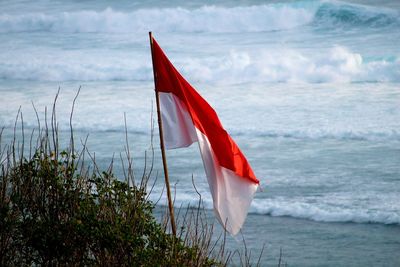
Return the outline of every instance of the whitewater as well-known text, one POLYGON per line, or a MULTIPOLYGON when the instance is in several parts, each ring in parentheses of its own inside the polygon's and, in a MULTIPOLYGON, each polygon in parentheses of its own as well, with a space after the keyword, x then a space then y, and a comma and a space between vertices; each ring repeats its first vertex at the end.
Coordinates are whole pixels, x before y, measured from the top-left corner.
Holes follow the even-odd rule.
MULTIPOLYGON (((264 190, 256 194, 243 230, 248 246, 258 252, 265 242, 267 250, 262 259, 266 265, 275 265, 282 246, 287 264, 297 266, 331 266, 400 265, 397 255, 400 245, 400 2, 387 0, 380 3, 368 0, 348 1, 321 0, 287 1, 216 1, 211 4, 200 1, 162 1, 140 2, 123 0, 116 3, 107 1, 6 1, 0 1, 0 129, 4 128, 2 139, 11 139, 17 110, 21 107, 27 133, 38 125, 32 102, 44 124, 45 106, 49 109, 59 88, 57 107, 58 127, 64 136, 68 136, 70 110, 78 87, 82 87, 75 107, 73 125, 77 136, 84 139, 89 133, 88 148, 95 152, 98 163, 106 169, 112 157, 124 152, 125 138, 124 113, 126 120, 138 176, 144 164, 144 151, 151 148, 151 115, 154 110, 154 86, 148 36, 150 30, 172 62, 183 75, 216 110, 222 123, 247 157, 264 190)), ((186 149, 167 151, 171 180, 174 185, 176 207, 198 204, 192 183, 192 176, 208 210, 212 211, 212 203, 198 148, 194 145, 186 149)), ((154 139, 156 171, 162 171, 157 135, 154 139)), ((155 186, 151 198, 157 202, 164 189, 160 178, 155 186)), ((162 195, 158 205, 164 208, 166 195, 162 195)))

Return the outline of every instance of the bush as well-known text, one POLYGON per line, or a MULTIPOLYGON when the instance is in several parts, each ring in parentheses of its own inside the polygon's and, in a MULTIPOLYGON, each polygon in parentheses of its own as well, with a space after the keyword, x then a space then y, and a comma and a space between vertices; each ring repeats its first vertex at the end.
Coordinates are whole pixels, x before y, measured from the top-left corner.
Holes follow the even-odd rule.
POLYGON ((66 155, 57 161, 38 150, 32 159, 26 160, 13 167, 6 173, 2 172, 1 179, 2 193, 0 230, 1 238, 0 256, 2 265, 79 265, 134 265, 163 266, 173 264, 176 259, 192 257, 192 249, 179 245, 180 241, 165 233, 152 215, 153 204, 146 200, 145 188, 128 187, 127 183, 116 180, 110 173, 104 172, 101 176, 94 174, 89 177, 78 174, 74 175, 75 168, 72 159, 66 155))
MULTIPOLYGON (((155 204, 148 200, 147 185, 150 174, 145 172, 139 184, 133 182, 130 166, 125 181, 118 180, 110 170, 100 172, 93 157, 88 163, 84 156, 90 154, 85 147, 79 153, 75 153, 72 126, 70 146, 64 151, 60 151, 58 143, 58 133, 54 104, 50 128, 40 129, 40 124, 35 146, 29 148, 29 156, 24 156, 24 133, 22 133, 22 144, 17 144, 14 130, 14 140, 8 145, 2 148, 0 135, 0 266, 7 266, 165 266, 200 266, 223 265, 223 250, 213 258, 212 254, 215 247, 211 245, 211 228, 203 223, 199 225, 199 210, 195 213, 187 212, 183 219, 184 224, 196 217, 195 231, 188 226, 181 226, 179 236, 175 237, 168 232, 165 224, 158 223, 152 213, 155 204)), ((32 131, 31 140, 35 139, 32 131)))

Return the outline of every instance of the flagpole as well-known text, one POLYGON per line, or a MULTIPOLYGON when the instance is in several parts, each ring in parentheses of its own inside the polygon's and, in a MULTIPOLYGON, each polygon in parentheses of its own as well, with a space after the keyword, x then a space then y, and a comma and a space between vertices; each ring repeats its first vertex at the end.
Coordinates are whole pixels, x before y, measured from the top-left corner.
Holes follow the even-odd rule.
POLYGON ((174 215, 174 211, 171 197, 171 193, 168 172, 167 163, 165 149, 163 134, 162 122, 161 118, 160 105, 159 94, 157 90, 156 89, 156 73, 154 67, 153 41, 152 32, 149 32, 150 43, 152 59, 154 80, 155 90, 156 101, 157 111, 159 130, 160 141, 160 145, 162 156, 163 165, 165 181, 167 192, 168 204, 170 215, 171 226, 173 235, 176 236, 176 228, 174 215))

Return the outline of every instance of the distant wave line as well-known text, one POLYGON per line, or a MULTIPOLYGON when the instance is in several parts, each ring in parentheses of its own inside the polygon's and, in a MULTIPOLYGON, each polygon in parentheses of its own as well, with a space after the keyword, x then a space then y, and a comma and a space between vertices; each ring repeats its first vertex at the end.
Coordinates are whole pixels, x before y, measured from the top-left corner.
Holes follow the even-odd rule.
MULTIPOLYGON (((378 130, 372 131, 374 130, 343 130, 337 129, 335 130, 315 128, 307 130, 281 130, 267 129, 263 130, 245 129, 238 129, 232 128, 228 130, 231 135, 235 137, 245 137, 268 138, 286 139, 309 140, 325 140, 360 141, 400 141, 400 133, 397 129, 378 130)), ((122 123, 118 126, 111 126, 108 124, 92 126, 86 122, 85 124, 77 122, 74 126, 75 133, 118 133, 126 131, 122 123)), ((146 124, 146 128, 137 127, 137 128, 130 126, 127 133, 141 136, 150 134, 150 129, 146 124)), ((68 132, 70 130, 68 122, 59 123, 59 130, 68 132)), ((35 124, 25 123, 25 129, 29 131, 37 127, 35 124)), ((11 129, 14 125, 10 120, 7 126, 7 122, 3 126, 11 129)))

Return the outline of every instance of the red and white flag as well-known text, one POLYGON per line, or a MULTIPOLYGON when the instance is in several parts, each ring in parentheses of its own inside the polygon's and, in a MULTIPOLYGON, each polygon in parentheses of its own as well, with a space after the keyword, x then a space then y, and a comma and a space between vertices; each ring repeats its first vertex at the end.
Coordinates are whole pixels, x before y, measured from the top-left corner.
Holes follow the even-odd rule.
POLYGON ((161 115, 164 134, 164 142, 167 149, 186 147, 193 143, 198 142, 213 201, 214 210, 217 218, 227 231, 234 235, 238 233, 244 222, 251 202, 259 183, 248 162, 239 148, 223 127, 215 111, 182 76, 175 68, 166 56, 153 37, 152 51, 156 90, 159 95, 161 115))

